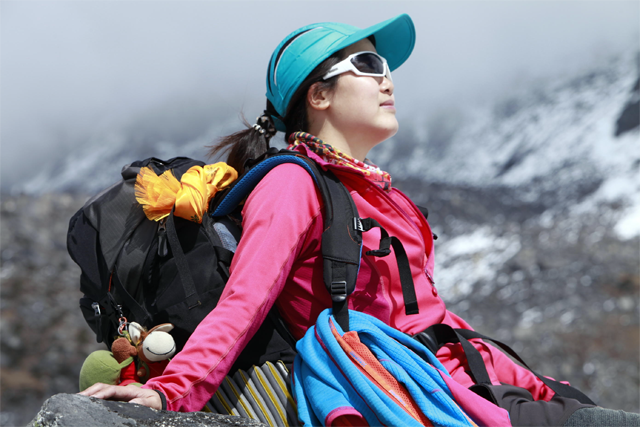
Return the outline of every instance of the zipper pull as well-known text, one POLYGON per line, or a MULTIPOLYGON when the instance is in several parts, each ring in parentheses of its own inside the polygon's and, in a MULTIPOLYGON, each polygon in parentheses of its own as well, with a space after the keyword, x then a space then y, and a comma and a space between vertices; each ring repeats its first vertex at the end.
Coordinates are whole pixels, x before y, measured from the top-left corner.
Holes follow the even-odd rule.
POLYGON ((435 282, 433 278, 429 272, 425 269, 425 273, 432 285, 435 286, 435 282))
POLYGON ((168 243, 166 233, 166 224, 167 218, 164 218, 159 222, 157 234, 158 236, 158 257, 166 257, 168 254, 168 243))
POLYGON ((433 296, 438 296, 438 292, 436 287, 435 286, 435 282, 433 278, 429 272, 425 269, 425 274, 429 280, 432 286, 432 292, 433 296))

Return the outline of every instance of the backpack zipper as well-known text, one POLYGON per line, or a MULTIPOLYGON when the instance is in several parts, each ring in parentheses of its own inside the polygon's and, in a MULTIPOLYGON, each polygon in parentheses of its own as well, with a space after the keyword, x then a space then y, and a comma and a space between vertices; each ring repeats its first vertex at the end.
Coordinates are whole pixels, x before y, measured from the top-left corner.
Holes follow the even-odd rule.
POLYGON ((159 221, 157 234, 158 236, 158 248, 157 250, 158 256, 163 258, 168 255, 168 248, 166 232, 166 228, 167 216, 159 221))

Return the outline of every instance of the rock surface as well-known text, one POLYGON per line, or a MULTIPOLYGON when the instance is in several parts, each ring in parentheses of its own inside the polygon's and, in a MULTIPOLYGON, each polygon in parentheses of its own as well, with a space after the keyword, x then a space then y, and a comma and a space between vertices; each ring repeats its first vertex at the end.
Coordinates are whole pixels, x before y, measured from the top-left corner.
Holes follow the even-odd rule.
POLYGON ((159 411, 136 404, 109 401, 72 394, 58 394, 46 400, 40 411, 27 427, 93 427, 126 426, 130 427, 145 426, 183 427, 200 427, 233 426, 237 427, 264 426, 261 422, 238 417, 199 412, 193 413, 181 413, 169 411, 159 411))
POLYGON ((80 295, 78 281, 80 271, 70 258, 66 250, 66 235, 69 220, 75 211, 84 204, 86 197, 57 194, 52 194, 40 198, 22 197, 1 197, 0 222, 0 341, 0 426, 24 426, 34 417, 46 399, 56 394, 78 392, 78 377, 83 361, 91 351, 108 348, 103 344, 97 343, 95 335, 84 320, 79 307, 80 295))
POLYGON ((631 92, 631 96, 630 97, 620 114, 616 122, 615 136, 619 136, 628 131, 638 128, 640 125, 640 78, 638 78, 631 92))

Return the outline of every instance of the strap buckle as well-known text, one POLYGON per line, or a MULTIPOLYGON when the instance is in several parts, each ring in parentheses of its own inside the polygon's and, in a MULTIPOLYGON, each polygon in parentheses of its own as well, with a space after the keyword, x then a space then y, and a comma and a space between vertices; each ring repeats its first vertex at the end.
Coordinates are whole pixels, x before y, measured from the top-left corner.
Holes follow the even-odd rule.
POLYGON ((92 309, 93 307, 95 317, 99 317, 101 314, 100 306, 99 303, 95 302, 94 301, 91 305, 92 309))
POLYGON ((341 302, 346 300, 347 294, 347 281, 337 281, 331 283, 330 292, 332 301, 337 302, 341 302))
POLYGON ((414 339, 418 341, 424 345, 435 355, 439 349, 438 343, 434 339, 431 335, 424 331, 413 336, 414 339))

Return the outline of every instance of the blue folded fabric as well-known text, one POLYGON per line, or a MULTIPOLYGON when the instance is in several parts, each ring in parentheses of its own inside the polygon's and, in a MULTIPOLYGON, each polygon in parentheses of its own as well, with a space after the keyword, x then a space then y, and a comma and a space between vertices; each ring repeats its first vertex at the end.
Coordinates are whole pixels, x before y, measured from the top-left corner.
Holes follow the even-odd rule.
MULTIPOLYGON (((335 338, 331 329, 331 322, 341 336, 343 332, 331 314, 330 308, 320 314, 314 327, 310 328, 297 345, 298 354, 294 362, 293 379, 293 389, 298 407, 298 418, 306 425, 320 426, 327 425, 339 415, 357 414, 363 417, 369 425, 416 426, 421 425, 354 365, 335 338)), ((351 330, 357 332, 360 339, 383 365, 400 383, 404 384, 418 406, 435 426, 472 426, 476 425, 463 411, 454 400, 452 394, 441 376, 449 374, 433 353, 421 344, 407 335, 366 314, 349 310, 349 323, 351 330)))

